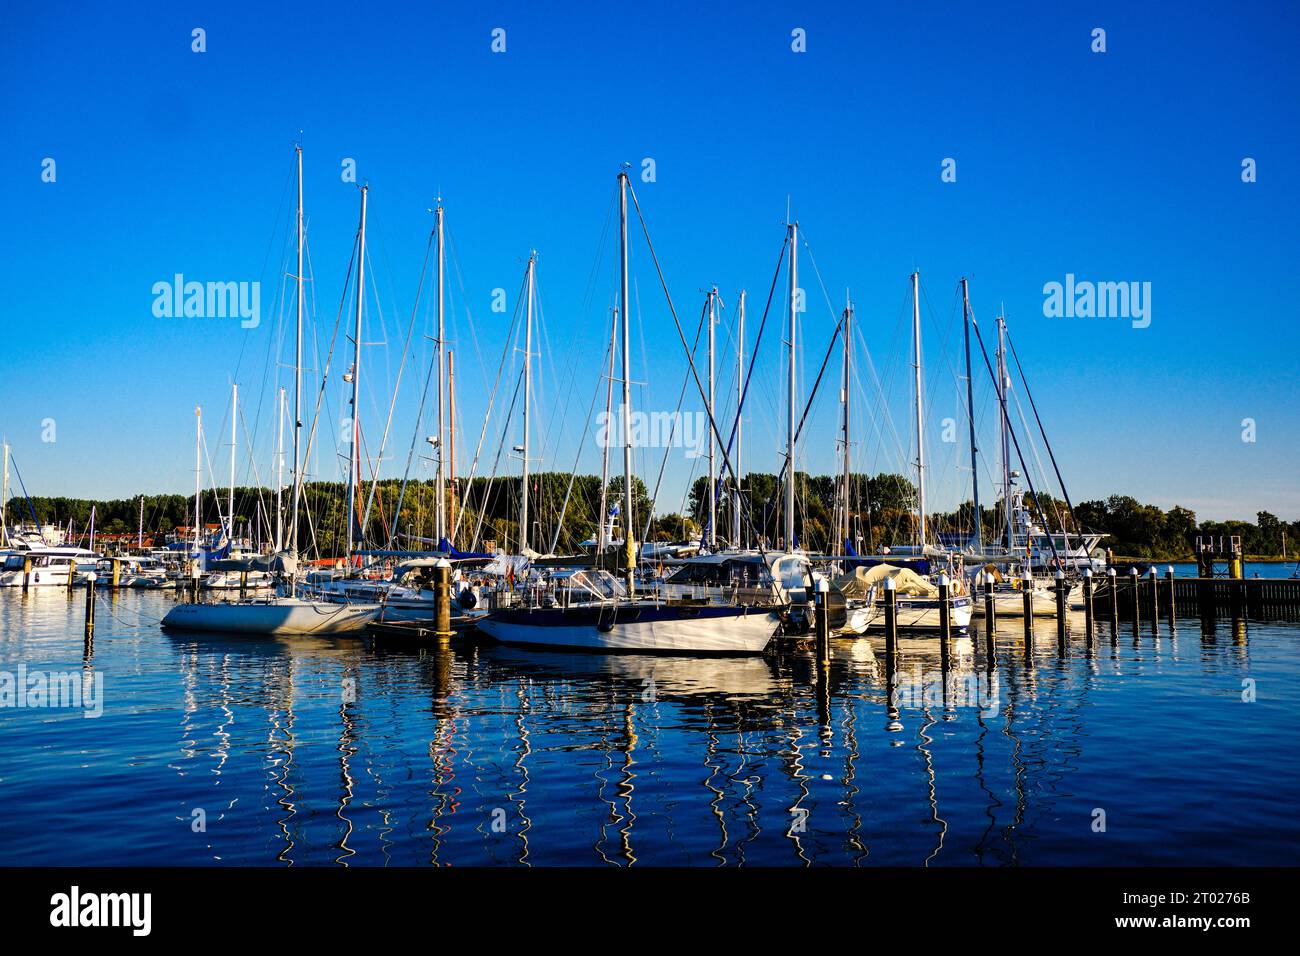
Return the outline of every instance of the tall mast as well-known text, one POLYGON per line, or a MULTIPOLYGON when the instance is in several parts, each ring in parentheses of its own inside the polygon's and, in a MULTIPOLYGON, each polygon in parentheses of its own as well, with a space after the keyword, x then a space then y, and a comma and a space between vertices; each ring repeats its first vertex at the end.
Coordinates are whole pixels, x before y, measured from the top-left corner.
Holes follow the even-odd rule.
POLYGON ((736 393, 737 397, 736 448, 734 467, 734 476, 735 481, 732 530, 735 547, 740 548, 744 546, 742 527, 742 490, 740 484, 742 472, 741 467, 742 430, 743 423, 742 402, 744 391, 744 367, 746 290, 741 289, 738 306, 737 351, 737 374, 736 393))
POLYGON ((293 474, 292 515, 290 521, 290 550, 296 555, 298 544, 298 516, 301 487, 299 439, 302 424, 301 407, 301 388, 304 288, 303 269, 303 248, 304 242, 303 219, 303 191, 302 150, 300 146, 296 148, 298 193, 296 223, 297 241, 296 294, 296 315, 293 426, 292 434, 293 456, 293 474))
POLYGON ((997 319, 998 335, 997 365, 1000 414, 1001 452, 1003 483, 1003 500, 1007 549, 1010 554, 1014 551, 1013 519, 1011 501, 1011 473, 1008 410, 1008 392, 1009 380, 1006 367, 1005 342, 1005 317, 1000 314, 997 319))
POLYGON ((975 426, 973 400, 973 382, 971 368, 970 328, 972 319, 970 311, 967 279, 963 276, 961 280, 965 360, 969 436, 972 476, 974 545, 977 551, 982 545, 981 512, 979 494, 978 465, 978 454, 975 435, 975 426))
POLYGON ((921 335, 919 309, 919 271, 911 274, 913 307, 914 383, 916 416, 915 421, 917 445, 918 504, 917 513, 920 545, 923 551, 927 544, 924 447, 923 426, 922 365, 921 335))
POLYGON ((3 483, 0 492, 0 545, 9 546, 9 536, 7 526, 7 503, 9 499, 9 446, 6 440, 3 444, 3 483))
POLYGON ((797 264, 798 224, 788 223, 788 232, 790 248, 789 275, 789 311, 787 423, 787 479, 785 491, 785 525, 784 546, 786 550, 793 550, 795 545, 795 414, 796 392, 796 357, 797 293, 798 289, 797 264))
POLYGON ((362 314, 364 298, 364 284, 366 212, 368 186, 363 185, 361 189, 361 204, 354 332, 354 358, 352 372, 352 395, 351 400, 352 424, 352 438, 349 462, 347 536, 346 565, 351 568, 354 543, 357 472, 360 464, 359 433, 359 387, 361 356, 362 314))
POLYGON ((527 299, 525 345, 523 421, 521 500, 519 543, 521 555, 528 547, 529 531, 529 473, 530 433, 529 420, 531 400, 531 379, 532 335, 535 289, 535 270, 536 252, 534 251, 528 260, 526 291, 527 299))
POLYGON ((230 476, 227 513, 229 546, 233 549, 235 531, 234 502, 236 471, 238 401, 238 383, 232 383, 231 428, 230 476))
POLYGON ((840 548, 846 548, 850 535, 850 493, 851 471, 850 439, 851 429, 850 411, 851 385, 852 303, 846 298, 846 307, 844 313, 843 386, 842 402, 843 410, 843 492, 840 548))
MULTIPOLYGON (((715 411, 715 337, 717 290, 716 286, 708 294, 708 414, 712 422, 715 411)), ((708 439, 708 494, 709 498, 708 517, 709 524, 708 543, 710 550, 716 550, 717 543, 716 524, 716 475, 715 442, 712 428, 710 428, 708 439)))
POLYGON ((137 549, 143 549, 143 528, 144 506, 145 498, 142 493, 140 500, 139 519, 138 528, 137 549))
POLYGON ((614 373, 615 344, 618 332, 619 310, 616 306, 612 311, 612 321, 607 379, 606 427, 603 453, 600 498, 600 513, 598 517, 597 553, 602 555, 609 543, 607 531, 609 451, 611 443, 610 428, 609 424, 612 407, 612 400, 614 373))
POLYGON ((201 486, 202 472, 201 451, 202 439, 201 406, 196 406, 196 486, 194 520, 194 544, 195 556, 198 557, 201 540, 200 534, 201 502, 202 487, 201 486))
POLYGON ((440 543, 445 535, 446 523, 446 503, 444 461, 445 457, 444 408, 444 278, 444 251, 443 208, 438 197, 435 213, 438 285, 437 290, 437 340, 435 345, 438 359, 437 380, 438 394, 437 405, 438 427, 437 431, 436 480, 436 537, 440 543))
POLYGON ((635 592, 635 546, 632 533, 633 517, 630 376, 630 330, 628 284, 627 197, 629 184, 626 172, 619 172, 620 201, 620 280, 622 392, 621 409, 624 468, 624 494, 623 515, 627 594, 630 599, 635 592))
POLYGON ((284 456, 284 429, 285 403, 286 397, 285 390, 282 386, 278 391, 278 429, 276 467, 276 499, 275 549, 278 553, 284 548, 282 499, 284 456))
POLYGON ((448 438, 448 447, 449 469, 448 480, 451 487, 449 518, 448 525, 454 530, 456 526, 456 476, 455 453, 456 429, 454 375, 454 354, 453 350, 448 350, 447 357, 449 415, 448 438))

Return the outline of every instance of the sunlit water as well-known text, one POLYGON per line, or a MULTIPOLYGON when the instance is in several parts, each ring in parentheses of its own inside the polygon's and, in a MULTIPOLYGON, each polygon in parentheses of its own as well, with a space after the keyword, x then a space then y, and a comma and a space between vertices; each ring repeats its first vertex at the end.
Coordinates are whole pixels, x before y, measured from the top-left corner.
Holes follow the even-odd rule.
POLYGON ((156 624, 173 598, 156 592, 102 596, 91 654, 83 644, 84 599, 55 589, 0 593, 0 673, 65 672, 103 684, 103 716, 87 720, 79 710, 6 706, 0 717, 0 864, 156 865, 1005 865, 1274 864, 1294 861, 1300 840, 1292 803, 1300 784, 1291 726, 1300 703, 1300 625, 1184 617, 1176 630, 1102 626, 1090 650, 1076 619, 1063 656, 1051 620, 1037 622, 1033 666, 1026 666, 1021 622, 1003 620, 991 670, 980 625, 953 646, 946 685, 935 639, 900 640, 893 712, 882 640, 836 641, 827 681, 819 683, 813 653, 802 649, 751 659, 678 659, 540 652, 467 642, 448 652, 375 648, 358 639, 261 639, 162 634, 156 624))

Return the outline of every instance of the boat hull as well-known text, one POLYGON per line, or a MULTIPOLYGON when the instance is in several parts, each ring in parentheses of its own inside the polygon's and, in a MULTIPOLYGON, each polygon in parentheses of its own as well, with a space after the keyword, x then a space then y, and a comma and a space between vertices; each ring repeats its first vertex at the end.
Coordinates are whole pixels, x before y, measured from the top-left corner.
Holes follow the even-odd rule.
POLYGON ((379 612, 380 605, 333 604, 285 598, 266 602, 200 604, 179 604, 172 608, 160 623, 167 629, 273 635, 330 635, 363 633, 379 612))
POLYGON ((648 605, 598 607, 526 609, 510 609, 494 612, 478 623, 478 628, 493 639, 507 644, 635 653, 760 654, 780 629, 780 617, 767 608, 723 608, 704 606, 648 605))

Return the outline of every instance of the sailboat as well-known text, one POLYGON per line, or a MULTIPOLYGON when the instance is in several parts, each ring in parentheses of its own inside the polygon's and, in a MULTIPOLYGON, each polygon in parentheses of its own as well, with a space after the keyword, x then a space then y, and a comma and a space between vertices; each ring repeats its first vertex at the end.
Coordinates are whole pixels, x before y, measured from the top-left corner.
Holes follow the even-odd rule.
MULTIPOLYGON (((607 571, 583 571, 588 586, 566 601, 537 601, 530 605, 495 610, 477 624, 480 630, 492 638, 508 644, 638 653, 741 654, 761 653, 781 626, 778 614, 767 606, 674 604, 636 595, 636 550, 632 533, 624 534, 625 579, 620 582, 607 571)), ((625 170, 618 173, 620 225, 620 303, 622 378, 621 415, 624 472, 621 509, 630 531, 633 509, 629 287, 627 233, 629 180, 625 170)))
MULTIPOLYGON (((268 635, 332 635, 361 633, 377 616, 381 607, 379 603, 339 604, 296 596, 298 515, 303 483, 300 451, 302 350, 303 344, 303 206, 302 147, 296 147, 298 196, 297 211, 296 325, 294 377, 293 475, 294 481, 289 551, 275 555, 248 559, 248 571, 270 571, 288 579, 288 595, 258 600, 215 603, 183 603, 171 608, 160 624, 165 629, 268 635)), ((368 187, 362 185, 356 305, 356 361, 353 371, 353 412, 356 416, 356 376, 359 372, 360 331, 364 292, 366 202, 368 187)), ((350 468, 349 516, 355 493, 356 468, 350 468)), ((196 535, 200 525, 196 493, 196 535)), ((354 441, 353 456, 359 454, 354 441)))

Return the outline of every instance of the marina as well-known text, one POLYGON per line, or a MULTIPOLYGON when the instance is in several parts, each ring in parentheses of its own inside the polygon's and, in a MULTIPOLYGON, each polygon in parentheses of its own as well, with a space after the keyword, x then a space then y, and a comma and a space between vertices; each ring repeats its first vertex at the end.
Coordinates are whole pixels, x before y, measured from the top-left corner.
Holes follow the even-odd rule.
POLYGON ((1034 944, 1181 928, 1231 948, 1252 928, 1283 928, 1300 839, 1290 721, 1300 709, 1300 323, 1294 323, 1296 64, 1300 11, 1273 6, 1088 6, 1067 15, 1037 3, 581 6, 372 4, 41 6, 17 2, 1 40, 9 135, 8 331, 0 368, 0 915, 22 941, 186 944, 198 925, 221 938, 350 949, 454 926, 587 937, 612 927, 723 927, 733 946, 882 923, 939 947, 992 932, 1034 944))
POLYGON ((170 598, 156 592, 125 590, 101 601, 92 647, 67 629, 68 597, 52 591, 0 598, 0 669, 65 670, 103 677, 103 717, 87 721, 77 710, 9 709, 0 727, 4 787, 2 863, 12 866, 46 852, 72 865, 95 865, 126 837, 138 865, 239 866, 610 866, 870 866, 1158 865, 1178 862, 1186 844, 1201 846, 1205 863, 1251 866, 1300 849, 1286 806, 1273 797, 1300 784, 1295 763, 1285 757, 1287 716, 1298 705, 1295 622, 1179 617, 1177 627, 1098 623, 1091 642, 1076 614, 1063 652, 1048 622, 1027 659, 1020 621, 999 622, 991 658, 978 625, 943 654, 936 639, 899 637, 891 671, 883 639, 833 639, 828 667, 819 668, 813 647, 726 658, 602 654, 516 648, 470 637, 414 648, 356 638, 262 638, 160 631, 170 598), (23 806, 42 803, 48 828, 23 826, 23 806), (1097 807, 1111 809, 1106 833, 1089 829, 1097 807), (1258 701, 1241 701, 1247 678, 1261 686, 1258 701), (206 833, 189 829, 197 809, 206 811, 206 833))

